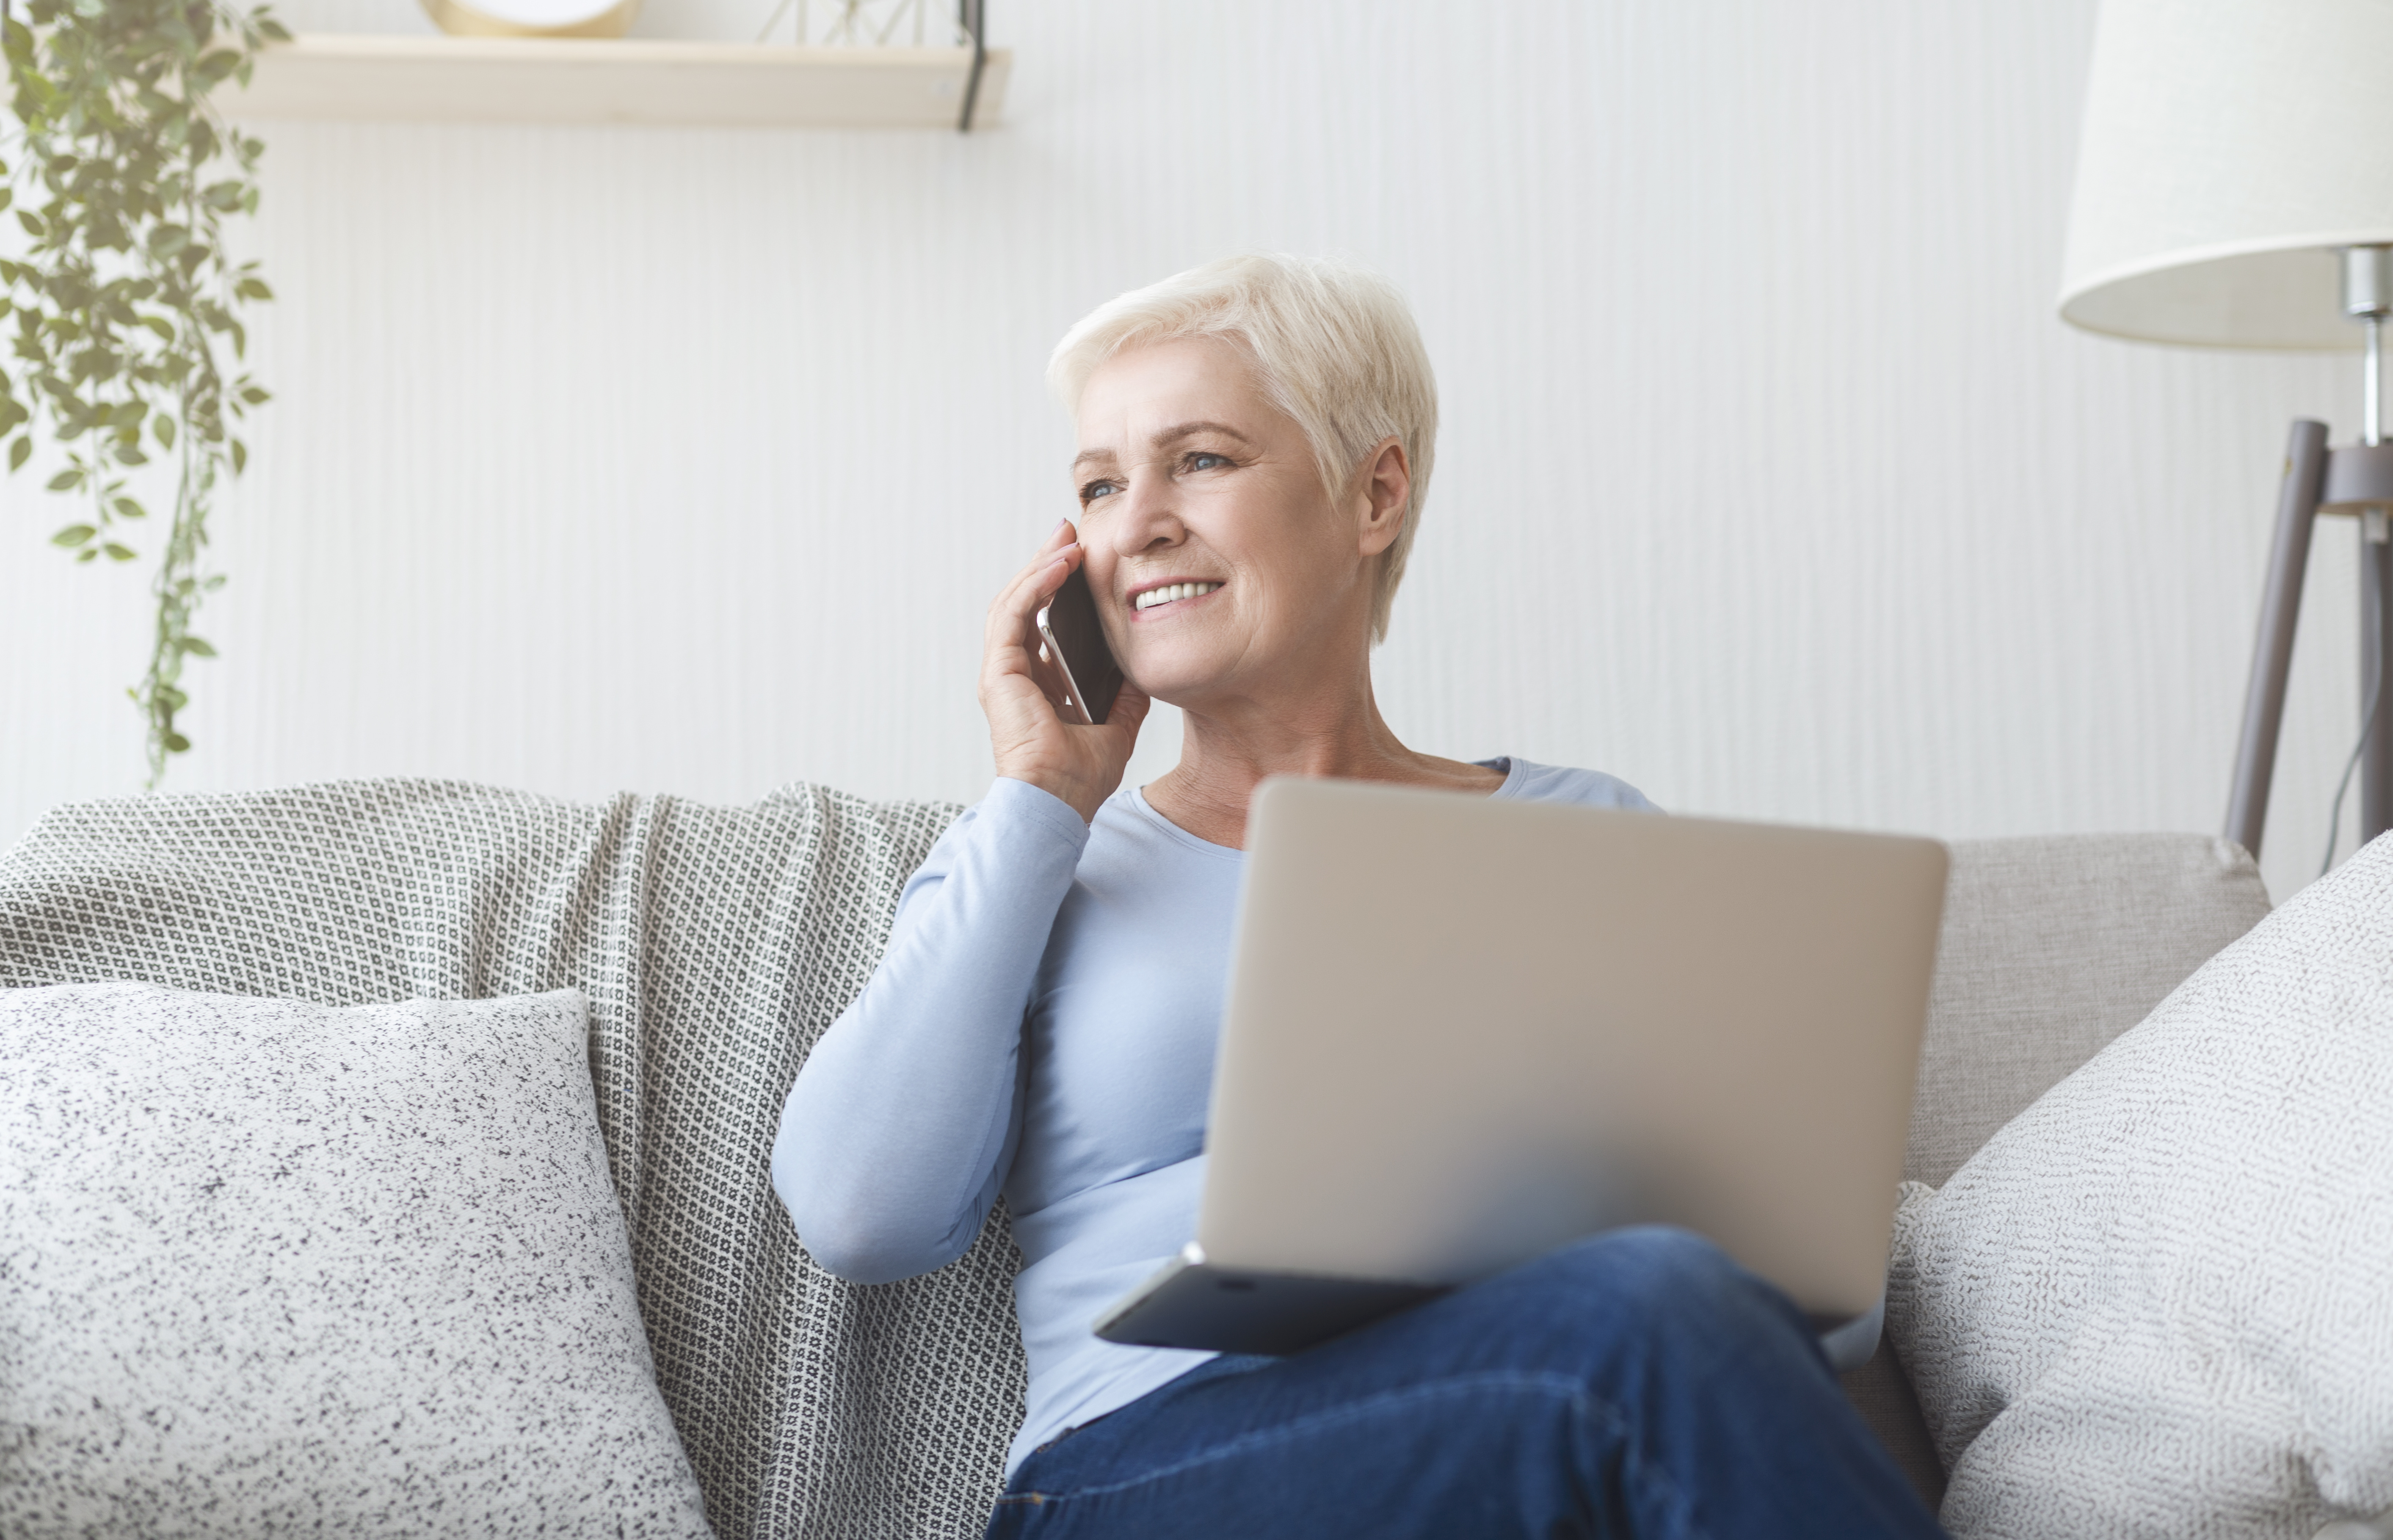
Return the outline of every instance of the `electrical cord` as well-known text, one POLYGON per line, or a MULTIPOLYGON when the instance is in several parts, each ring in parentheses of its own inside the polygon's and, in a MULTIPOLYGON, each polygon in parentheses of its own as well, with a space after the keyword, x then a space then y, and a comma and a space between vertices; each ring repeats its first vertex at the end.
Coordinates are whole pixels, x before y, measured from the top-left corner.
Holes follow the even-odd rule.
POLYGON ((2331 806, 2327 849, 2319 875, 2323 878, 2332 868, 2340 826, 2340 810, 2352 777, 2363 755, 2382 698, 2386 668, 2380 664, 2371 688, 2358 739, 2340 779, 2331 806))

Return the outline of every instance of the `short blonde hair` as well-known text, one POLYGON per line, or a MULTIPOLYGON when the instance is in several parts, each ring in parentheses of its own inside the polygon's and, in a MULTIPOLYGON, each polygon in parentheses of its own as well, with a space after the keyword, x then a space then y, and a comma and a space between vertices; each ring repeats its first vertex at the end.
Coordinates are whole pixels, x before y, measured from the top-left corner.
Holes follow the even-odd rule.
POLYGON ((1082 319, 1059 342, 1047 367, 1048 383, 1075 414, 1089 378, 1106 359, 1129 348, 1186 337, 1219 336, 1237 343, 1254 362, 1265 392, 1306 434, 1330 499, 1345 495, 1373 446, 1393 436, 1405 448, 1412 480, 1396 539, 1381 556, 1372 610, 1372 639, 1384 641, 1394 594, 1403 578, 1432 468, 1438 407, 1432 371, 1405 296, 1388 279, 1358 265, 1332 257, 1259 253, 1219 259, 1116 297, 1082 319))

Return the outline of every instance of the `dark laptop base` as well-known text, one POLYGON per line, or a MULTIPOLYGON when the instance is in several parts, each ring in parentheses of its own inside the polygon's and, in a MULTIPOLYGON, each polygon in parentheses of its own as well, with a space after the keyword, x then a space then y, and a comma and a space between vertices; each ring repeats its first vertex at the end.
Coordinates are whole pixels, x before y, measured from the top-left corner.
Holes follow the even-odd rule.
POLYGON ((1445 1286, 1223 1268, 1204 1261, 1196 1246, 1188 1250, 1096 1322, 1095 1336, 1118 1344, 1275 1355, 1289 1354, 1450 1291, 1445 1286))
MULTIPOLYGON (((1445 1286, 1217 1267, 1206 1261, 1193 1242, 1186 1250, 1095 1323, 1095 1336, 1123 1345, 1285 1356, 1452 1291, 1445 1286)), ((1812 1315, 1807 1317, 1836 1373, 1848 1374, 1871 1359, 1879 1345, 1885 1311, 1883 1295, 1870 1312, 1846 1320, 1812 1315)))

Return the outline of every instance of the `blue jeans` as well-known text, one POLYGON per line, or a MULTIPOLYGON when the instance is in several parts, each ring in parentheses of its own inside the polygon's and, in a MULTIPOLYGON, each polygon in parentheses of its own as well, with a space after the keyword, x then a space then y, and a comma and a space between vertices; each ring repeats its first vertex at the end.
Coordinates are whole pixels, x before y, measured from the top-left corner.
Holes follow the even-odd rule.
POLYGON ((1592 1537, 1937 1536, 1942 1533, 1892 1460, 1845 1400, 1803 1315, 1778 1291, 1687 1232, 1649 1227, 1600 1235, 1288 1358, 1221 1357, 1040 1449, 1019 1467, 988 1522, 987 1537, 1272 1540, 1275 1537, 1592 1537))

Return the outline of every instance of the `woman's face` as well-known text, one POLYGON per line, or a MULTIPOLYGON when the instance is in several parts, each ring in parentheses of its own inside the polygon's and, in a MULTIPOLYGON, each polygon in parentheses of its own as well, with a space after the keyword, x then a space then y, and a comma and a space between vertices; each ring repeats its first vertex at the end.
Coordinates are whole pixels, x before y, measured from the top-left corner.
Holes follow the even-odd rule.
POLYGON ((1304 433, 1260 388, 1243 352, 1227 341, 1193 337, 1127 350, 1099 366, 1080 398, 1075 469, 1087 570, 1110 643, 1127 675, 1156 698, 1200 710, 1210 701, 1285 694, 1320 675, 1349 672, 1366 655, 1374 557, 1394 537, 1395 516, 1369 518, 1367 495, 1347 511, 1327 496, 1304 433))

